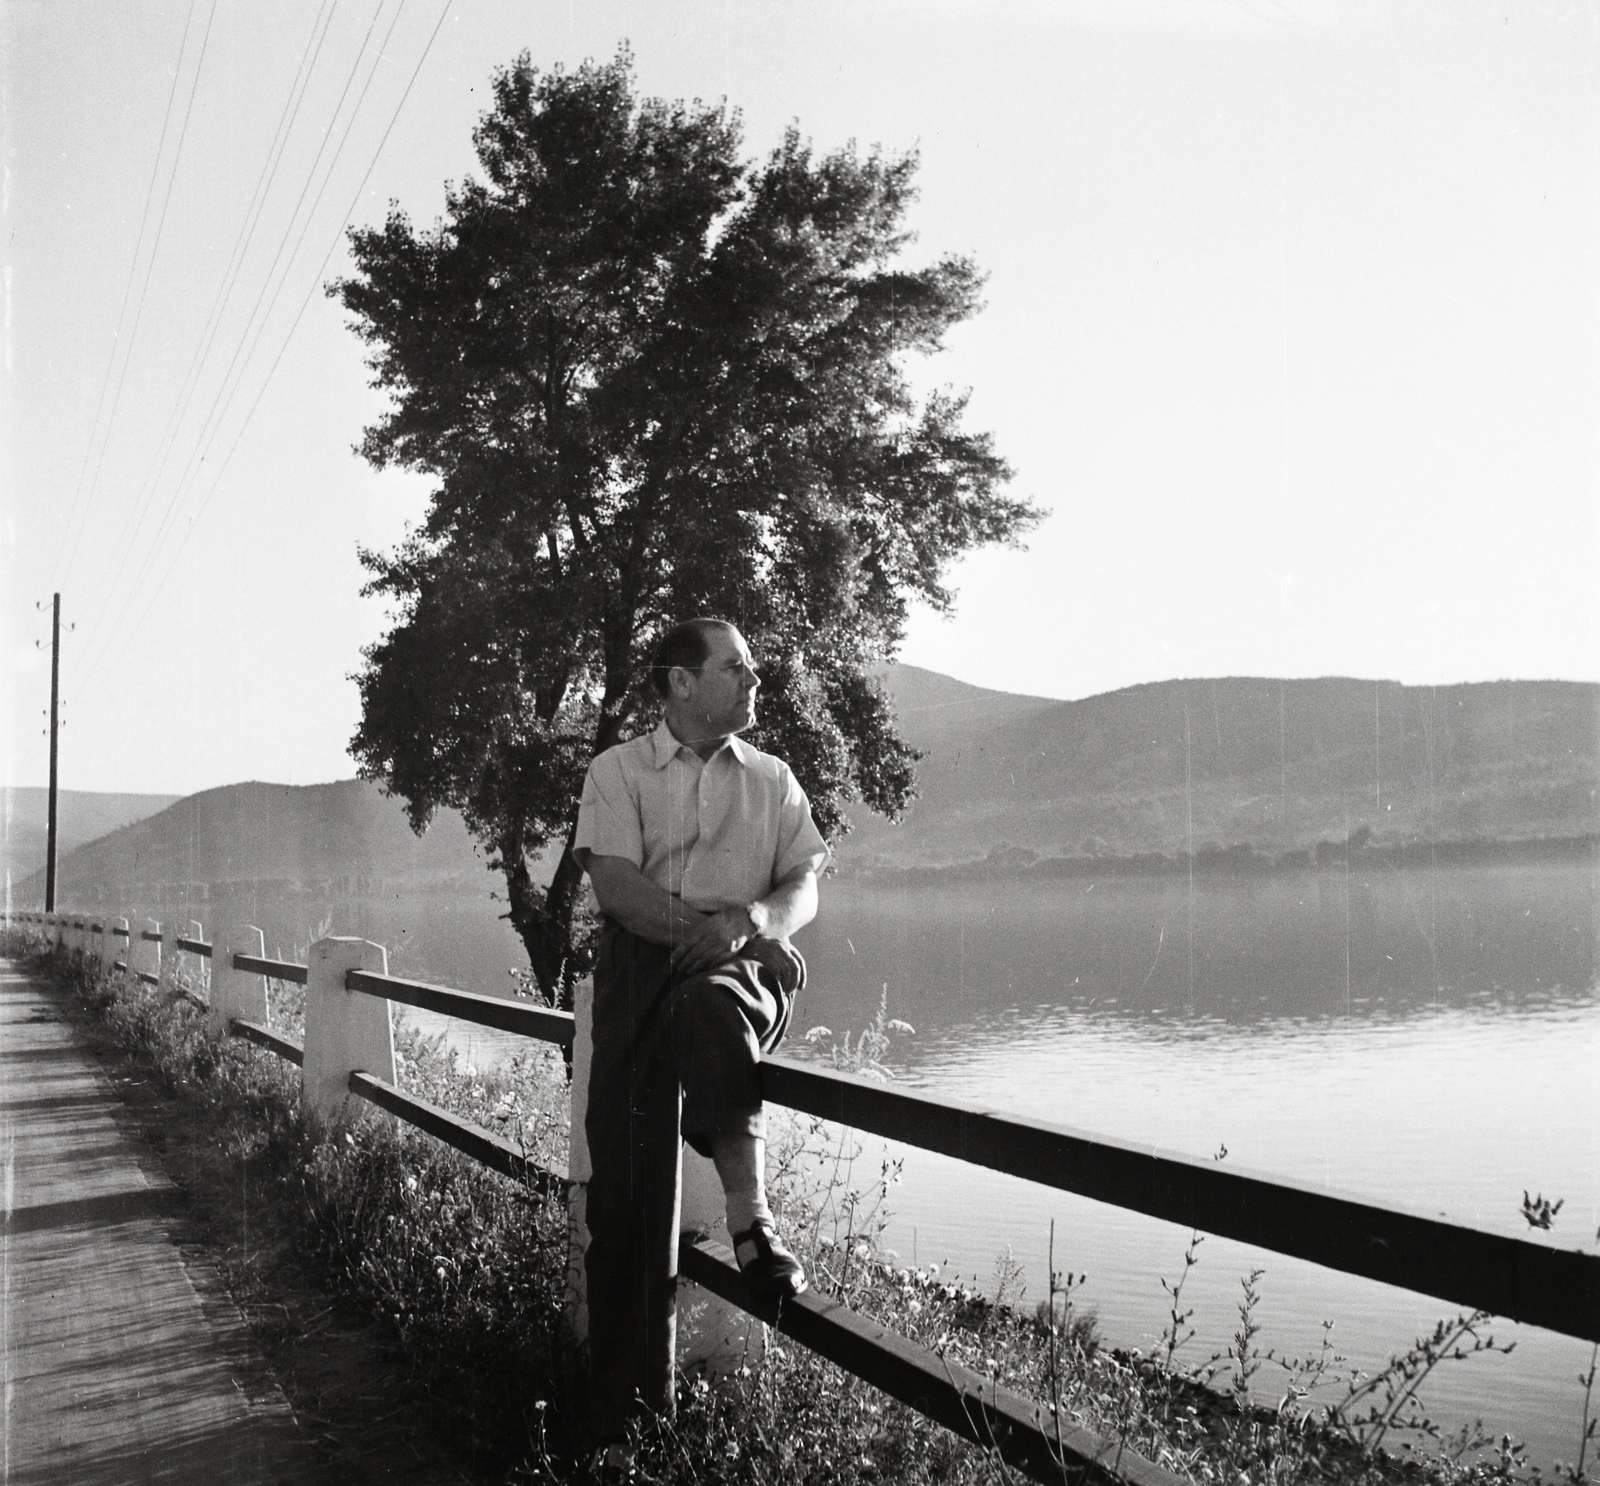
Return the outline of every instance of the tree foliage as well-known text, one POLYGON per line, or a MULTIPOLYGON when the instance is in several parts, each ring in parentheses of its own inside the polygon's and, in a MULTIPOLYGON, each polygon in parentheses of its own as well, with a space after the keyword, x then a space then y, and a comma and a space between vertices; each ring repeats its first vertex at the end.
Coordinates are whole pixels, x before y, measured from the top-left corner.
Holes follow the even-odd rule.
POLYGON ((999 492, 1009 473, 986 435, 963 429, 963 397, 913 394, 904 366, 979 307, 980 273, 965 257, 901 268, 916 159, 848 148, 818 157, 793 129, 764 162, 741 159, 738 118, 718 107, 638 97, 625 51, 610 63, 540 73, 524 57, 498 73, 474 142, 484 178, 449 187, 443 220, 422 231, 395 205, 382 227, 351 232, 355 273, 329 288, 349 310, 388 408, 359 447, 371 464, 425 472, 438 482, 425 521, 394 554, 363 553, 374 592, 391 599, 395 618, 358 675, 364 714, 352 746, 364 772, 404 798, 418 831, 441 805, 459 808, 506 875, 510 912, 544 994, 566 1000, 586 958, 573 922, 580 872, 564 850, 547 890, 535 884, 529 860, 570 840, 583 773, 592 754, 652 724, 647 657, 666 625, 696 613, 729 617, 742 628, 764 668, 757 743, 789 759, 830 836, 851 797, 893 817, 911 797, 914 760, 870 671, 896 651, 911 600, 949 607, 944 576, 953 557, 981 543, 1012 541, 1037 513, 999 492))

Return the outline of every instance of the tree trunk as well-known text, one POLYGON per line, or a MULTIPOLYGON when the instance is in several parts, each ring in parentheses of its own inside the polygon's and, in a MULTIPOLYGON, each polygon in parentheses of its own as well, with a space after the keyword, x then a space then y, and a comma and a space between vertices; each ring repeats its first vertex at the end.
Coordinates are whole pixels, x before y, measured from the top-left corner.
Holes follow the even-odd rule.
POLYGON ((539 892, 533 883, 518 835, 510 834, 496 843, 501 869, 506 883, 509 912, 507 916, 527 951, 536 981, 548 1001, 551 997, 541 968, 544 958, 539 892))
POLYGON ((510 922, 524 944, 536 984, 547 1003, 565 1010, 573 1010, 575 984, 589 968, 587 946, 573 944, 573 923, 583 876, 570 848, 576 824, 569 828, 565 847, 550 885, 546 890, 535 885, 519 842, 500 843, 501 868, 507 884, 510 922))
MULTIPOLYGON (((520 843, 520 835, 508 832, 497 844, 508 891, 510 921, 524 944, 536 983, 547 1004, 571 1011, 574 1007, 576 982, 589 972, 593 959, 593 943, 587 934, 574 942, 574 923, 584 875, 573 854, 577 821, 574 807, 560 859, 547 890, 534 885, 520 843)), ((616 743, 634 708, 627 698, 630 677, 624 669, 619 683, 615 667, 608 667, 610 676, 592 753, 597 755, 616 743)))

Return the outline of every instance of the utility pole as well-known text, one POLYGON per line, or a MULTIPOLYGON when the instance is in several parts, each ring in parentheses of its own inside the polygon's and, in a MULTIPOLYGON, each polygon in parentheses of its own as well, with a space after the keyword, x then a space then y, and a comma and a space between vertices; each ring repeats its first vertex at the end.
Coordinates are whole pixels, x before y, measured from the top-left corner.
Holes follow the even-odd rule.
POLYGON ((45 912, 52 913, 55 909, 57 862, 58 724, 60 641, 60 593, 55 593, 53 599, 50 736, 47 851, 45 912))

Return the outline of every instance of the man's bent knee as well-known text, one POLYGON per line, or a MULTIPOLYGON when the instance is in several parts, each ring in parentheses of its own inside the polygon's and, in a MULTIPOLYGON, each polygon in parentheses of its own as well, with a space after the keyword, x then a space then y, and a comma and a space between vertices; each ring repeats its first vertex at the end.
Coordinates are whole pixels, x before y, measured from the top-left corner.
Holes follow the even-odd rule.
POLYGON ((732 988, 710 976, 697 976, 679 986, 674 1031, 674 1046, 684 1095, 681 1130, 684 1139, 699 1153, 709 1156, 711 1139, 715 1134, 730 1133, 764 1136, 765 1126, 761 1105, 759 1067, 760 1049, 756 1034, 732 988))

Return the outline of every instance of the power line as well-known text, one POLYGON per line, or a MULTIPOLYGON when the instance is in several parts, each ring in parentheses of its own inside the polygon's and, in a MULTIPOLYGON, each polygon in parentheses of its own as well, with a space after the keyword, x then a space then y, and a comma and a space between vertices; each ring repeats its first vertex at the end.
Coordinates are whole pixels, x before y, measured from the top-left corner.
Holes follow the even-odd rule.
MULTIPOLYGON (((299 194, 240 337, 177 482, 119 612, 118 619, 134 599, 140 583, 153 564, 173 518, 199 478, 206 455, 220 430, 244 377, 246 369, 290 273, 300 244, 298 240, 274 289, 272 279, 326 149, 363 58, 386 0, 379 1, 299 194), (255 320, 265 298, 268 304, 258 326, 255 320), (239 375, 228 385, 237 365, 239 375)), ((307 228, 336 165, 387 44, 406 2, 402 0, 375 56, 368 78, 306 218, 307 228)))
POLYGON ((386 144, 455 0, 444 0, 438 19, 418 60, 349 206, 323 258, 310 288, 304 297, 277 354, 207 492, 144 607, 134 622, 122 634, 122 642, 114 652, 104 650, 85 675, 88 680, 109 655, 112 664, 119 660, 148 617, 198 523, 220 486, 223 477, 287 349, 331 259, 358 205, 386 144))
POLYGON ((119 408, 122 391, 133 352, 170 202, 180 163, 214 20, 217 0, 211 0, 206 29, 203 36, 175 154, 135 313, 134 319, 95 468, 84 503, 83 517, 67 559, 64 576, 70 572, 82 534, 88 523, 88 515, 98 484, 100 472, 119 408))
MULTIPOLYGON (((211 445, 215 440, 289 276, 298 251, 348 139, 382 55, 383 43, 376 53, 368 77, 303 224, 275 287, 271 281, 316 173, 324 150, 335 132, 337 120, 386 0, 379 1, 330 119, 317 152, 256 299, 195 446, 179 477, 179 483, 159 524, 153 546, 160 541, 182 497, 191 489, 211 445), (239 369, 230 389, 228 382, 236 364, 239 369), (257 322, 257 313, 265 297, 267 306, 257 322)), ((400 0, 383 44, 388 42, 406 2, 400 0)))
POLYGON ((176 443, 176 433, 199 385, 199 372, 216 339, 224 311, 245 260, 247 246, 267 200, 330 26, 337 0, 322 0, 269 146, 219 291, 213 300, 202 335, 157 448, 157 453, 141 484, 136 499, 126 515, 117 543, 118 559, 111 581, 104 587, 109 602, 99 610, 85 644, 99 637, 101 619, 109 610, 110 596, 116 592, 162 473, 176 443))
POLYGON ((75 519, 84 481, 93 452, 95 439, 120 340, 122 327, 136 274, 151 203, 153 199, 173 107, 182 73, 182 63, 192 22, 196 0, 191 0, 180 44, 178 59, 175 65, 156 155, 153 161, 126 285, 114 330, 112 343, 90 427, 83 460, 66 521, 62 528, 51 562, 52 570, 56 567, 75 519))

